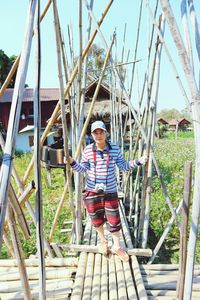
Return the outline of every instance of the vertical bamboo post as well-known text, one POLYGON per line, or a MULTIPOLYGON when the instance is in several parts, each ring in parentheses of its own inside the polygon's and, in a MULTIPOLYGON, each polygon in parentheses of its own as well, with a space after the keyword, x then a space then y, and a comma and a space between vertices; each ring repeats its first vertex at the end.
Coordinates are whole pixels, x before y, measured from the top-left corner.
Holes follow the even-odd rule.
MULTIPOLYGON (((64 90, 64 86, 62 70, 61 48, 61 42, 59 32, 59 24, 58 13, 56 4, 56 0, 54 0, 53 3, 54 20, 55 28, 56 43, 57 51, 57 62, 58 68, 59 88, 59 101, 61 109, 62 126, 63 130, 64 151, 64 156, 68 159, 69 155, 69 151, 68 146, 69 141, 68 137, 69 135, 66 122, 65 105, 64 90)), ((68 186, 69 196, 69 202, 71 210, 72 216, 73 228, 75 225, 75 212, 73 198, 73 192, 72 183, 69 164, 67 164, 66 167, 66 173, 68 186)))
POLYGON ((35 79, 35 85, 33 93, 34 103, 34 167, 35 187, 36 191, 35 192, 36 214, 36 231, 37 243, 38 257, 39 263, 38 262, 39 269, 38 267, 39 275, 39 299, 42 300, 46 299, 45 265, 44 250, 44 244, 43 221, 43 205, 42 196, 41 173, 41 149, 40 145, 41 123, 41 119, 40 96, 40 85, 41 55, 41 51, 40 28, 40 22, 39 18, 40 14, 40 1, 37 1, 36 7, 35 18, 35 45, 36 43, 35 52, 35 62, 36 70, 35 74, 36 78, 35 79))
MULTIPOLYGON (((78 70, 78 82, 77 87, 78 91, 77 96, 78 94, 77 101, 77 126, 76 130, 77 134, 77 141, 79 140, 80 130, 79 132, 81 122, 79 126, 80 119, 80 115, 83 116, 83 112, 80 111, 81 107, 82 93, 82 0, 79 0, 79 49, 78 70)), ((76 240, 77 244, 79 244, 81 240, 82 236, 82 230, 83 232, 82 225, 82 215, 81 211, 82 203, 82 174, 78 173, 76 173, 74 177, 75 179, 75 190, 76 216, 76 240)))
POLYGON ((182 220, 180 234, 180 241, 179 262, 179 274, 177 282, 177 289, 176 287, 177 295, 177 299, 182 300, 183 300, 183 296, 185 279, 186 264, 187 254, 187 234, 188 220, 189 214, 190 198, 191 192, 192 172, 192 162, 188 162, 185 164, 184 177, 184 188, 183 199, 182 216, 182 220))
POLYGON ((22 251, 20 239, 18 234, 16 225, 15 218, 13 211, 9 204, 8 207, 8 222, 11 236, 14 250, 20 275, 21 282, 24 293, 24 299, 29 300, 33 299, 32 298, 31 294, 28 280, 28 276, 26 270, 24 259, 22 251))
MULTIPOLYGON (((153 123, 152 122, 151 142, 151 144, 154 148, 155 138, 156 122, 157 108, 158 96, 159 86, 160 70, 160 66, 162 49, 162 45, 163 44, 159 43, 159 38, 157 38, 157 45, 158 47, 156 52, 155 63, 155 68, 154 79, 152 83, 152 91, 151 96, 153 100, 154 105, 152 113, 153 113, 152 119, 153 123)), ((150 147, 147 176, 146 201, 144 225, 143 234, 142 247, 145 248, 147 244, 148 236, 148 231, 150 216, 150 211, 151 189, 151 185, 152 169, 153 165, 152 158, 152 147, 150 147)), ((165 18, 161 15, 159 24, 160 24, 161 31, 164 36, 165 24, 165 18)))
POLYGON ((182 38, 175 20, 169 1, 165 0, 160 0, 161 6, 167 20, 173 39, 178 51, 182 64, 185 75, 191 95, 191 100, 190 104, 192 109, 193 122, 194 126, 195 148, 196 153, 195 174, 194 187, 194 191, 191 222, 192 222, 189 239, 187 260, 186 269, 185 285, 184 292, 184 300, 191 299, 193 278, 194 264, 195 252, 199 221, 200 201, 200 195, 199 191, 200 181, 200 104, 200 95, 198 87, 194 75, 192 68, 189 62, 182 38))
POLYGON ((12 166, 12 159, 14 154, 16 137, 19 125, 19 121, 24 88, 28 66, 30 52, 31 48, 33 27, 34 16, 35 12, 36 0, 32 0, 30 3, 28 16, 27 21, 26 31, 22 53, 16 78, 15 86, 13 95, 12 102, 7 133, 7 137, 6 141, 4 154, 3 161, 0 173, 0 179, 1 183, 0 190, 0 202, 1 206, 0 219, 0 248, 2 243, 2 236, 4 224, 5 216, 7 205, 8 189, 10 181, 12 166))

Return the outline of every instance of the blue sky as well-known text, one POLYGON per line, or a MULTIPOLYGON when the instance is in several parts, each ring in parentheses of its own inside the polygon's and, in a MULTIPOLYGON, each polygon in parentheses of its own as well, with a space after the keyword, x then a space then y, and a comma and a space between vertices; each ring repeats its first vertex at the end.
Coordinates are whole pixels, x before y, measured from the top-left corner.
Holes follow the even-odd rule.
MULTIPOLYGON (((125 58, 130 50, 129 62, 133 60, 135 45, 136 32, 140 0, 115 0, 101 28, 108 44, 113 33, 116 27, 117 37, 117 47, 114 48, 114 52, 117 53, 118 60, 120 60, 122 51, 124 29, 125 23, 127 24, 125 48, 125 58)), ((18 56, 22 47, 29 1, 25 0, 16 1, 8 0, 4 1, 0 0, 0 48, 9 56, 14 54, 18 56)), ((51 6, 41 25, 42 59, 41 87, 58 87, 58 82, 56 56, 55 37, 52 13, 52 8, 51 6)), ((157 110, 175 108, 180 110, 185 108, 186 104, 181 93, 166 55, 163 50, 162 57, 158 109, 157 110)), ((75 56, 78 52, 78 0, 57 0, 58 7, 62 29, 65 41, 65 46, 68 52, 68 44, 67 25, 71 24, 73 31, 73 41, 75 56)), ((133 102, 137 107, 138 90, 140 94, 143 81, 146 64, 146 60, 148 33, 149 24, 147 11, 145 5, 145 1, 143 1, 143 12, 140 41, 139 40, 138 58, 142 60, 137 64, 137 81, 135 76, 135 82, 133 94, 133 102)), ((166 23, 165 39, 171 54, 173 57, 180 75, 186 89, 187 87, 179 58, 166 23)), ((34 42, 33 42, 28 73, 26 81, 31 88, 34 83, 34 42)), ((107 4, 109 0, 94 0, 94 14, 98 20, 107 4)), ((173 10, 177 20, 181 32, 182 32, 181 21, 180 0, 171 1, 173 10)), ((83 44, 85 44, 85 34, 87 26, 87 11, 83 0, 83 44)), ((200 1, 194 0, 196 11, 200 12, 200 1)), ((98 37, 94 40, 99 46, 104 47, 101 41, 98 37)), ((41 0, 41 12, 48 1, 41 0)), ((152 8, 156 1, 149 1, 152 8)), ((127 73, 130 74, 130 66, 128 66, 127 73)), ((127 75, 127 81, 130 81, 130 76, 127 75)), ((196 52, 195 47, 193 47, 193 52, 196 52)))

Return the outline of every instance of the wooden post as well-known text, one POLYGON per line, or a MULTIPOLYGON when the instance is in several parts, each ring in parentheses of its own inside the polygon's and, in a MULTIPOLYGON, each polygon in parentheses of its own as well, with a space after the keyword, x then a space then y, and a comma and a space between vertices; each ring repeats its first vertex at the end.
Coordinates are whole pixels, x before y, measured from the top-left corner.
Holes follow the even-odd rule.
POLYGON ((182 300, 183 300, 184 285, 185 279, 186 264, 187 252, 187 231, 188 223, 189 211, 190 199, 191 191, 192 171, 192 162, 188 162, 185 164, 184 177, 184 187, 183 202, 182 215, 182 219, 180 235, 180 241, 179 262, 179 274, 177 284, 177 290, 176 288, 177 294, 177 299, 182 300))

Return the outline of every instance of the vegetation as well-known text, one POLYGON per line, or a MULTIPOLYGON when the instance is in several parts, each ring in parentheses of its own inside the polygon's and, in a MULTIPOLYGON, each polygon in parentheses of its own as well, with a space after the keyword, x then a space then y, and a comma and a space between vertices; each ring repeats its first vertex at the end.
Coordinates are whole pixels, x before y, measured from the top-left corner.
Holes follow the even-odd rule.
MULTIPOLYGON (((3 84, 13 64, 16 59, 16 57, 17 56, 13 55, 10 57, 9 57, 5 54, 3 50, 0 49, 0 89, 3 84)), ((13 88, 14 86, 15 78, 16 76, 14 75, 9 85, 8 86, 9 88, 13 88)))
MULTIPOLYGON (((155 153, 158 161, 161 172, 174 208, 178 206, 183 194, 184 176, 184 166, 186 161, 193 161, 193 173, 194 171, 194 140, 189 138, 182 139, 180 138, 176 140, 161 139, 156 141, 155 153)), ((152 195, 151 212, 150 244, 150 248, 154 249, 165 228, 171 217, 170 211, 164 196, 160 188, 160 183, 155 172, 153 176, 152 195)), ((160 252, 158 253, 158 257, 154 262, 173 263, 178 263, 179 252, 179 233, 176 225, 174 223, 160 252)), ((199 264, 200 260, 200 241, 197 242, 196 260, 199 264)))
POLYGON ((173 119, 180 119, 185 118, 190 121, 192 121, 192 119, 190 109, 191 108, 187 107, 186 108, 180 111, 176 109, 164 109, 159 112, 157 116, 157 119, 162 118, 166 120, 167 121, 169 121, 173 119))
MULTIPOLYGON (((178 138, 177 140, 173 139, 156 139, 155 153, 160 168, 171 200, 175 209, 183 196, 184 173, 184 168, 185 162, 191 160, 194 164, 194 140, 191 138, 178 138)), ((149 235, 149 248, 154 249, 158 241, 171 217, 171 213, 165 199, 160 187, 160 183, 154 169, 153 177, 152 192, 151 217, 149 235)), ((48 238, 57 207, 61 197, 63 189, 64 181, 63 171, 59 169, 52 169, 52 186, 48 188, 45 179, 45 169, 42 169, 43 186, 44 218, 45 222, 44 227, 46 237, 48 238)), ((173 225, 155 261, 156 262, 171 263, 178 263, 179 237, 179 233, 176 225, 173 225)), ((54 237, 54 241, 61 243, 69 242, 69 235, 60 233, 64 220, 68 220, 71 219, 69 206, 67 200, 64 205, 54 237)), ((36 253, 35 230, 34 224, 25 208, 24 209, 31 231, 31 238, 27 241, 23 241, 23 249, 27 258, 31 253, 32 254, 36 253)), ((31 154, 25 154, 17 153, 14 162, 20 176, 22 178, 29 162, 31 157, 31 154)), ((198 239, 196 261, 200 264, 200 239, 198 239)), ((8 255, 6 248, 3 246, 0 254, 0 258, 6 258, 8 255)), ((33 207, 35 207, 34 199, 34 195, 31 195, 30 201, 33 207)))
MULTIPOLYGON (((57 207, 62 195, 64 183, 64 173, 62 169, 52 169, 51 174, 52 185, 48 188, 46 181, 46 172, 44 168, 42 168, 42 184, 43 208, 44 206, 43 213, 45 222, 44 223, 44 229, 46 238, 48 239, 50 231, 55 214, 57 207)), ((36 254, 36 245, 35 226, 30 216, 25 207, 23 209, 24 213, 25 211, 26 218, 28 222, 31 233, 30 238, 26 241, 22 237, 23 245, 23 250, 25 254, 25 257, 27 257, 31 254, 36 254)), ((66 201, 62 211, 54 237, 54 242, 66 243, 69 242, 69 235, 65 233, 63 234, 59 231, 62 227, 65 220, 71 220, 70 212, 67 200, 66 201)), ((14 161, 17 170, 20 178, 22 178, 29 163, 31 158, 31 154, 29 153, 26 154, 16 153, 14 161)), ((7 258, 9 255, 4 244, 0 252, 0 258, 7 258)), ((33 193, 29 200, 32 205, 33 209, 35 209, 35 198, 33 193)))

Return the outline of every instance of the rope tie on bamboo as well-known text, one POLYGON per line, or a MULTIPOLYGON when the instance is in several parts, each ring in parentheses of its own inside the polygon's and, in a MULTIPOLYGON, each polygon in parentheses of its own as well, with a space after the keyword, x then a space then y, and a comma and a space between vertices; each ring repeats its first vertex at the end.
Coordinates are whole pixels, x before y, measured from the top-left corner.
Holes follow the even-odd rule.
POLYGON ((198 99, 190 102, 190 106, 194 105, 195 104, 200 104, 200 99, 198 99))
POLYGON ((2 158, 3 158, 2 162, 6 162, 12 160, 14 157, 9 154, 5 153, 2 158))

